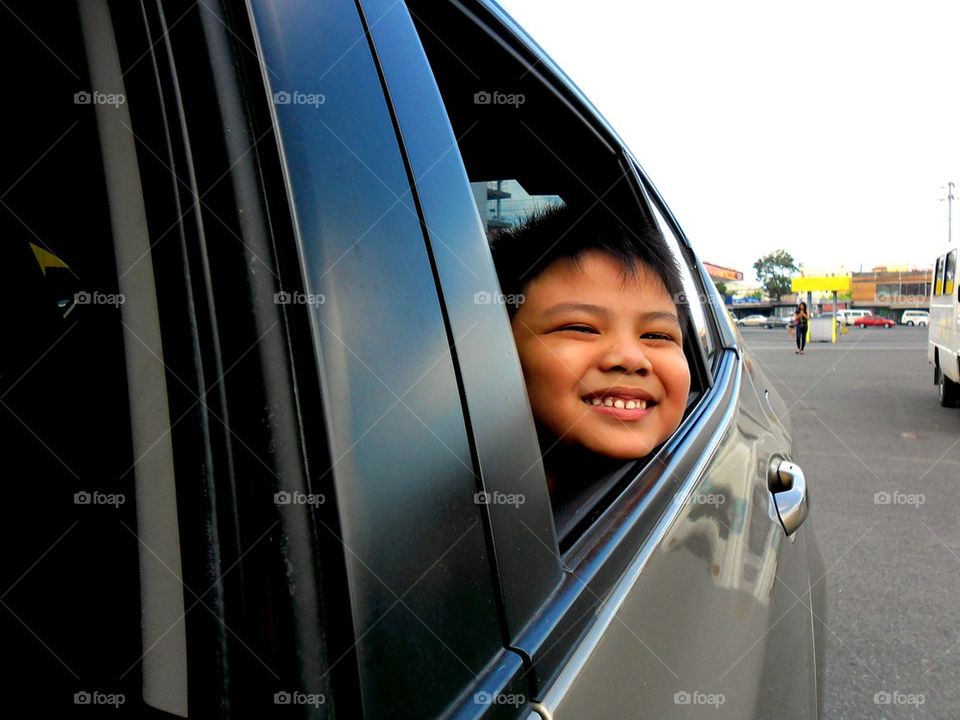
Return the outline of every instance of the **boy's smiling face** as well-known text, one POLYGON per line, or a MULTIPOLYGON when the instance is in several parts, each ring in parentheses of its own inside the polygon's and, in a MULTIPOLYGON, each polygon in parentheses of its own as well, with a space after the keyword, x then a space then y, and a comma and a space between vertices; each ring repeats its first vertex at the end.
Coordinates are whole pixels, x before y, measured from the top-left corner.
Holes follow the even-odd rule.
POLYGON ((669 437, 682 420, 690 385, 689 367, 683 352, 681 328, 676 307, 659 278, 638 261, 636 277, 625 277, 619 262, 603 251, 591 250, 579 256, 579 265, 568 258, 555 261, 525 287, 525 300, 511 320, 534 418, 565 444, 576 444, 613 459, 641 458, 669 437))

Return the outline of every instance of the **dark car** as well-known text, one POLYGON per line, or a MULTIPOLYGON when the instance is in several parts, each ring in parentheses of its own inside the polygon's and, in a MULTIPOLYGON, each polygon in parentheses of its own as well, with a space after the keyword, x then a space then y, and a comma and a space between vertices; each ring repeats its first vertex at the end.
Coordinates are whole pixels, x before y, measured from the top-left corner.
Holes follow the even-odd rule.
POLYGON ((872 314, 868 314, 857 319, 852 323, 860 328, 871 327, 881 327, 889 329, 895 326, 896 322, 892 319, 872 314))
MULTIPOLYGON (((9 332, 0 367, 5 466, 3 611, 6 698, 25 698, 57 716, 189 718, 670 718, 706 704, 710 718, 814 718, 821 698, 824 568, 807 517, 807 484, 796 459, 787 407, 738 334, 693 247, 635 157, 576 87, 498 6, 487 1, 237 0, 112 2, 87 0, 52 11, 43 3, 11 2, 2 31, 10 97, 26 99, 7 111, 2 261, 9 332), (683 346, 692 388, 680 427, 645 459, 583 470, 582 487, 551 496, 506 306, 488 240, 533 207, 575 202, 601 205, 620 219, 661 229, 684 276, 683 346)), ((610 68, 633 79, 637 68, 610 68)))

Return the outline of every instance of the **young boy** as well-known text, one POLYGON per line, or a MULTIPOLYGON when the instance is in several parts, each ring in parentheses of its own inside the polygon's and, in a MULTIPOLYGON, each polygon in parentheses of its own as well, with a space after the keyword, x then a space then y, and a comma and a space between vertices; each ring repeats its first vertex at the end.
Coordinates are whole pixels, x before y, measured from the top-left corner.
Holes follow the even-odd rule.
POLYGON ((583 466, 602 470, 624 460, 642 458, 667 439, 679 425, 685 409, 691 379, 682 344, 681 320, 675 299, 683 296, 682 282, 672 254, 659 231, 652 227, 627 229, 600 208, 581 213, 565 205, 538 213, 494 238, 493 255, 503 292, 524 299, 508 309, 540 442, 550 490, 577 482, 583 466))

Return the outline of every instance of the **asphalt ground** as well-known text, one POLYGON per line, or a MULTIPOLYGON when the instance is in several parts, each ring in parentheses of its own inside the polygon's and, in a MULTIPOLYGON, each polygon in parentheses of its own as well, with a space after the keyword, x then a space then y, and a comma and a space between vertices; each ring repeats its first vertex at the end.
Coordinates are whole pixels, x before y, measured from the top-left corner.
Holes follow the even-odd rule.
POLYGON ((883 718, 960 718, 960 408, 940 408, 932 370, 926 358, 927 328, 917 327, 851 329, 837 344, 811 343, 802 357, 794 353, 794 340, 785 330, 746 329, 741 332, 752 355, 791 409, 797 461, 806 474, 811 504, 810 525, 817 538, 826 566, 827 609, 825 618, 826 656, 824 697, 826 719, 883 718))

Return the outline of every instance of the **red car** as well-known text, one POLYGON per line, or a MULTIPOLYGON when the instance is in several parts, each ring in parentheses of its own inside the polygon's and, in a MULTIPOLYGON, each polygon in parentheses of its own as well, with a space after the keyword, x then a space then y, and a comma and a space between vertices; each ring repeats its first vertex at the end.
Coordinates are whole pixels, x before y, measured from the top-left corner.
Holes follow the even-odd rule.
POLYGON ((889 318, 883 317, 873 314, 869 314, 855 320, 853 324, 862 328, 869 326, 881 326, 887 328, 895 327, 896 322, 889 318))

